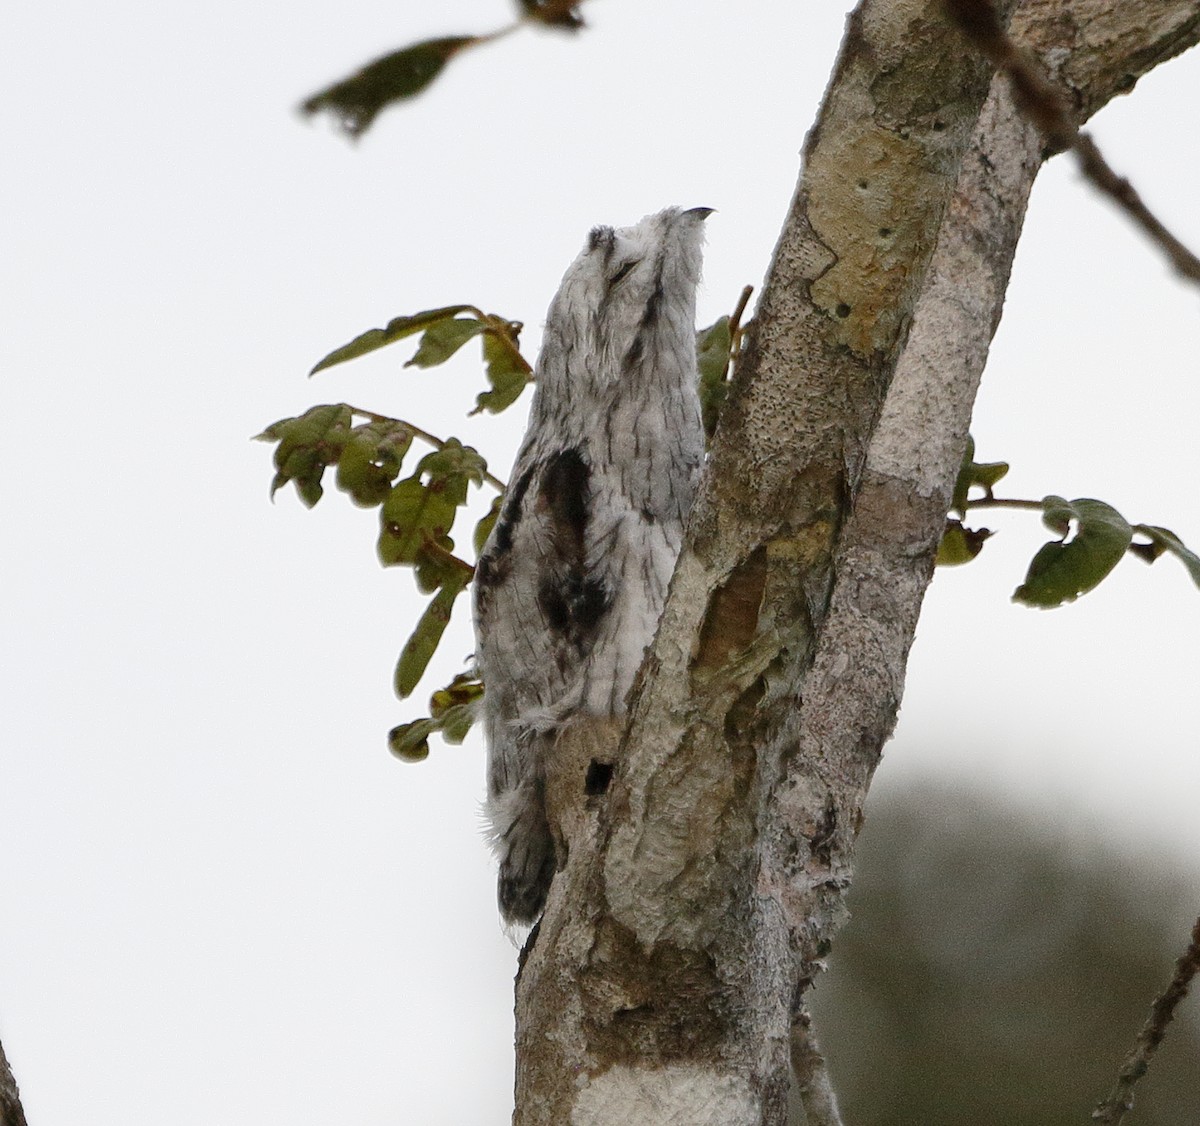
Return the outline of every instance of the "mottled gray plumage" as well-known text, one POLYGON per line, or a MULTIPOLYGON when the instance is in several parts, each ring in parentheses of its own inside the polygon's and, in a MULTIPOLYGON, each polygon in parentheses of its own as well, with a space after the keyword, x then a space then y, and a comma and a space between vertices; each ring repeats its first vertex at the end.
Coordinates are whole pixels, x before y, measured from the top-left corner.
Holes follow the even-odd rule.
POLYGON ((477 656, 485 684, 485 727, 489 746, 487 811, 500 864, 499 903, 508 921, 530 923, 542 909, 556 863, 544 805, 545 769, 558 727, 578 716, 617 717, 658 623, 704 452, 704 435, 696 386, 695 307, 705 209, 670 208, 623 229, 597 227, 565 276, 548 312, 528 428, 496 526, 482 552, 475 581, 477 656))

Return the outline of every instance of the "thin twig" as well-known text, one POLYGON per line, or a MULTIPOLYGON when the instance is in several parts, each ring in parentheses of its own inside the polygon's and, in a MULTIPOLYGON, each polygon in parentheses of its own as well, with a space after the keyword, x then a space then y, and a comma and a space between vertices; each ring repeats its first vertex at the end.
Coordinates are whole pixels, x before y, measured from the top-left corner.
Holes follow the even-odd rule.
POLYGON ((734 352, 736 352, 742 330, 741 319, 744 314, 750 298, 753 292, 754 287, 750 285, 745 285, 742 291, 736 306, 730 318, 729 325, 731 340, 734 352))
POLYGON ((1041 501, 1012 498, 1000 498, 989 496, 968 500, 966 505, 967 509, 990 508, 1005 508, 1032 511, 1042 511, 1046 505, 1041 501))
POLYGON ((1074 149, 1081 171, 1094 187, 1114 201, 1164 252, 1177 272, 1193 282, 1200 283, 1200 260, 1153 215, 1130 182, 1111 168, 1090 135, 1079 130, 1066 94, 1054 83, 1035 56, 1015 43, 1000 22, 991 0, 945 0, 948 11, 975 46, 1010 77, 1018 105, 1043 134, 1052 151, 1074 149))
POLYGON ((791 1030, 791 1063, 796 1090, 804 1109, 808 1126, 843 1126, 836 1096, 824 1057, 821 1051, 807 1006, 802 1003, 799 1011, 794 1014, 791 1030))
POLYGON ((1116 1124, 1121 1122, 1134 1103, 1133 1089, 1138 1080, 1146 1073, 1154 1053, 1164 1037, 1179 1002, 1187 995, 1191 981, 1200 968, 1200 917, 1192 928, 1190 945, 1176 963, 1174 975, 1166 990, 1155 999, 1148 1018, 1138 1035, 1133 1049, 1122 1064, 1112 1091, 1094 1110, 1091 1118, 1096 1122, 1116 1124))
MULTIPOLYGON (((373 422, 398 425, 407 429, 414 435, 439 450, 446 449, 447 442, 405 420, 398 419, 346 404, 351 413, 367 419, 373 422)), ((506 484, 485 469, 481 472, 484 480, 502 493, 507 489, 506 484)))

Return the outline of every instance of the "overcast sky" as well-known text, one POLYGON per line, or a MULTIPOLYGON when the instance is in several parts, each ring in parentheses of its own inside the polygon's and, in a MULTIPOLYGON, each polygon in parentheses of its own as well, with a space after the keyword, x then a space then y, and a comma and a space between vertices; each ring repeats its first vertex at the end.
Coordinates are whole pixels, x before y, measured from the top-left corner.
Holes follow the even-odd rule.
MULTIPOLYGON (((669 204, 712 207, 701 322, 730 310, 743 284, 760 282, 794 185, 799 153, 841 39, 844 5, 595 0, 584 35, 522 34, 456 61, 425 98, 387 113, 357 147, 294 114, 301 98, 378 54, 426 36, 491 30, 510 18, 505 0, 446 0, 438 4, 15 2, 0 49, 6 123, 2 207, 4 473, 0 517, 0 1031, 36 1126, 505 1124, 511 1103, 511 980, 517 954, 496 919, 493 870, 480 833, 483 753, 477 738, 412 767, 388 756, 384 733, 422 707, 391 696, 391 666, 421 605, 409 573, 376 565, 375 518, 333 491, 310 513, 287 490, 269 504, 270 449, 248 439, 276 418, 342 399, 475 443, 506 476, 525 414, 465 420, 482 377, 473 347, 432 374, 401 370, 407 343, 307 380, 312 362, 363 329, 429 306, 468 301, 527 323, 524 345, 534 355, 545 306, 592 224, 625 224, 669 204)), ((1042 534, 1031 516, 990 516, 998 534, 975 565, 937 575, 920 625, 900 727, 877 776, 880 793, 936 777, 975 781, 1075 834, 1094 826, 1114 851, 1195 867, 1199 859, 1200 596, 1176 562, 1126 562, 1100 590, 1060 612, 1030 612, 1008 600, 1042 534)), ((1200 546, 1199 298, 1058 158, 1039 181, 974 424, 980 458, 1012 460, 1008 495, 1099 496, 1200 546)), ((1200 246, 1194 122, 1200 102, 1200 54, 1166 65, 1094 122, 1102 146, 1183 238, 1200 246)), ((455 673, 473 645, 463 604, 421 695, 455 673)))

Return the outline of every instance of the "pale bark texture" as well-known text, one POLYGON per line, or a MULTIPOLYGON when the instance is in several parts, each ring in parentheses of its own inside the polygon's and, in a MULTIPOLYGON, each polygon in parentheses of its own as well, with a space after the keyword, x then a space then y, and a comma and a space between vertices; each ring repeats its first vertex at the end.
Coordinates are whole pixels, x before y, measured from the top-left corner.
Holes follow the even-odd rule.
MULTIPOLYGON (((786 1122, 792 1044, 807 1052, 802 998, 845 915, 853 847, 872 774, 895 721, 908 653, 964 446, 975 394, 1002 303, 1031 185, 1043 159, 1040 139, 1014 108, 1007 86, 951 25, 939 0, 866 0, 853 13, 824 103, 805 145, 803 169, 721 423, 658 634, 635 693, 627 728, 577 726, 566 733, 551 813, 570 852, 523 962, 517 990, 517 1123, 586 1126, 750 1126, 786 1122), (583 776, 592 760, 617 763, 609 793, 585 797, 583 776)), ((1009 7, 1013 37, 1033 48, 1087 117, 1149 69, 1200 39, 1200 1, 1029 0, 1009 7)), ((813 1121, 837 1122, 836 1101, 818 1074, 808 1080, 813 1121)))

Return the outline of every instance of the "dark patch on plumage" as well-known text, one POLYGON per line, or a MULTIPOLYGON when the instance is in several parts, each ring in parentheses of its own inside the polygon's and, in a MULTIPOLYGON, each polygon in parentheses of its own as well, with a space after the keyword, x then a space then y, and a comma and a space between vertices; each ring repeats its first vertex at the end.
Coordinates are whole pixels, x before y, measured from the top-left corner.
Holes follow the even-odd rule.
POLYGON ((658 319, 665 295, 660 274, 656 276, 655 286, 647 299, 642 321, 642 328, 645 329, 658 319))
POLYGON ((569 562, 582 566, 588 515, 588 497, 590 478, 590 468, 577 448, 568 448, 553 456, 546 465, 541 477, 540 488, 541 499, 549 511, 556 546, 569 562))
POLYGON ((534 474, 534 467, 529 467, 517 481, 506 498, 495 529, 492 554, 494 558, 505 555, 512 547, 514 530, 520 516, 520 507, 534 474))
POLYGON ((566 583, 556 576, 545 576, 540 580, 537 595, 537 601, 547 625, 551 631, 563 635, 568 634, 571 624, 571 615, 568 595, 565 589, 566 583))
POLYGON ((546 462, 539 480, 539 505, 547 513, 554 561, 538 585, 537 602, 549 630, 570 642, 582 653, 588 648, 596 627, 611 601, 609 593, 600 581, 587 576, 586 563, 590 494, 590 467, 579 449, 572 447, 559 452, 546 462))
POLYGON ((581 633, 588 633, 592 632, 611 603, 610 594, 599 579, 585 579, 580 582, 571 602, 573 620, 581 633))
POLYGON ((647 298, 640 324, 632 342, 622 359, 623 370, 627 373, 640 364, 646 352, 646 335, 652 332, 659 317, 665 296, 660 272, 656 276, 654 288, 647 298))
POLYGON ((609 592, 599 580, 584 578, 581 568, 569 567, 563 574, 544 576, 538 586, 537 601, 549 630, 558 634, 571 643, 582 653, 586 651, 601 619, 611 603, 609 592))

